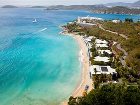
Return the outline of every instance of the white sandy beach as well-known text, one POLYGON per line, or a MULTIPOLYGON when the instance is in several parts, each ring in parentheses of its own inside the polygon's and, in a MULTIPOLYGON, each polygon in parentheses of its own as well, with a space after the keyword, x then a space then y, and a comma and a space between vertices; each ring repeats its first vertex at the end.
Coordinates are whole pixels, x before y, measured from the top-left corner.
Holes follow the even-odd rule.
POLYGON ((72 95, 74 97, 82 96, 86 85, 90 86, 89 87, 88 92, 91 91, 93 86, 92 85, 93 82, 92 81, 90 78, 89 71, 89 58, 87 52, 88 54, 88 49, 82 37, 83 36, 76 35, 72 35, 72 37, 74 37, 77 41, 81 50, 81 55, 82 63, 81 61, 82 65, 82 74, 81 81, 79 85, 75 90, 72 95))
MULTIPOLYGON (((89 87, 88 92, 92 90, 93 86, 92 87, 93 82, 91 78, 90 80, 89 67, 90 67, 89 63, 88 50, 88 49, 82 37, 83 36, 72 34, 63 33, 66 35, 69 35, 73 37, 78 43, 80 48, 80 54, 81 58, 80 56, 82 67, 82 73, 81 80, 79 84, 72 94, 71 96, 75 97, 79 97, 82 96, 85 89, 85 86, 88 85, 89 87)), ((62 105, 67 105, 67 102, 63 102, 62 105)))

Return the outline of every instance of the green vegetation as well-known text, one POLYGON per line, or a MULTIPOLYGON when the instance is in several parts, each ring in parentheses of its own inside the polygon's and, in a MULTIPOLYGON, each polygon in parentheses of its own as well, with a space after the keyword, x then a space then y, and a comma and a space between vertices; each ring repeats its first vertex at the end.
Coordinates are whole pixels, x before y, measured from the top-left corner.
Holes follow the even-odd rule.
POLYGON ((125 21, 126 22, 133 22, 133 19, 126 18, 125 21))
POLYGON ((99 88, 96 89, 91 91, 88 95, 84 97, 80 97, 76 98, 70 97, 69 100, 68 104, 71 105, 140 105, 140 88, 136 86, 128 86, 124 84, 107 84, 109 85, 104 85, 99 88))
POLYGON ((80 27, 75 23, 71 24, 67 24, 66 26, 63 26, 67 28, 69 33, 74 32, 80 32, 81 27, 80 27))
MULTIPOLYGON (((119 60, 116 60, 115 65, 116 68, 117 66, 117 71, 121 78, 122 77, 126 77, 128 81, 132 80, 129 78, 134 78, 135 81, 139 81, 140 75, 140 47, 139 49, 140 43, 140 23, 138 22, 136 23, 132 22, 128 22, 129 19, 126 19, 126 22, 116 23, 114 23, 110 21, 100 22, 105 29, 117 32, 119 33, 118 35, 116 34, 111 33, 103 30, 97 27, 81 27, 77 25, 73 24, 69 24, 68 27, 68 29, 71 29, 71 27, 75 29, 75 32, 81 32, 89 36, 94 36, 98 38, 104 39, 110 41, 115 41, 121 44, 122 48, 126 50, 128 54, 128 55, 125 60, 128 67, 129 68, 124 68, 121 64, 119 60), (128 36, 129 39, 127 40, 119 35, 119 34, 123 34, 128 36)), ((122 52, 115 47, 117 46, 112 46, 112 49, 116 51, 116 59, 117 59, 124 55, 123 52, 122 52)), ((94 47, 90 50, 93 52, 93 56, 98 55, 94 47)), ((91 60, 92 64, 97 64, 105 65, 101 62, 93 62, 91 57, 91 60)))
MULTIPOLYGON (((121 23, 119 23, 115 24, 117 23, 108 22, 104 22, 103 25, 104 28, 107 29, 123 34, 127 35, 129 39, 127 40, 119 40, 119 44, 120 42, 122 46, 128 53, 129 54, 126 59, 126 62, 128 66, 133 68, 134 69, 138 71, 136 72, 140 71, 140 56, 139 58, 140 52, 140 47, 139 49, 140 43, 140 24, 139 22, 135 23, 134 22, 129 22, 128 23, 129 19, 126 19, 127 22, 121 23)), ((130 20, 130 21, 132 20, 130 18, 130 20)))
POLYGON ((116 23, 110 22, 112 21, 103 22, 103 25, 102 26, 106 29, 116 32, 118 32, 120 34, 124 34, 130 37, 134 37, 132 36, 137 35, 140 33, 140 23, 134 23, 132 19, 130 19, 126 18, 125 21, 127 22, 116 23))
POLYGON ((83 28, 82 32, 83 30, 85 34, 89 36, 95 36, 95 37, 107 40, 121 41, 125 40, 121 37, 122 36, 112 34, 112 33, 104 31, 105 30, 100 29, 97 27, 93 27, 89 28, 83 28), (116 38, 116 36, 117 36, 117 37, 116 38))
POLYGON ((118 34, 114 34, 101 29, 97 26, 91 27, 81 27, 75 23, 73 24, 68 24, 67 29, 71 32, 76 32, 81 34, 79 35, 94 36, 101 39, 108 40, 110 45, 109 49, 115 51, 114 61, 110 56, 111 62, 107 63, 101 62, 96 62, 93 60, 95 56, 98 56, 99 54, 96 50, 94 43, 94 40, 92 40, 92 44, 93 44, 92 48, 90 49, 92 53, 93 58, 90 58, 91 64, 105 65, 109 65, 113 68, 116 68, 117 73, 117 77, 116 75, 104 75, 106 74, 99 75, 95 75, 93 76, 94 86, 95 89, 85 96, 76 98, 70 97, 68 105, 140 105, 140 46, 140 24, 139 22, 135 23, 130 19, 126 19, 125 22, 118 23, 114 23, 110 21, 99 22, 105 29, 113 31, 118 33, 118 34), (116 45, 113 45, 113 41, 120 43, 122 48, 128 53, 125 60, 126 64, 126 67, 123 66, 121 61, 120 58, 121 58, 125 55, 123 51, 119 50, 116 45), (108 81, 112 81, 112 80, 119 81, 117 82, 119 83, 115 84, 108 83, 108 81), (126 39, 119 35, 120 34, 124 34, 129 38, 127 39, 126 39))
POLYGON ((136 9, 132 8, 134 9, 122 6, 114 6, 116 7, 112 6, 114 7, 103 9, 94 9, 93 12, 95 13, 99 13, 112 14, 140 14, 140 9, 137 9, 135 8, 136 9))

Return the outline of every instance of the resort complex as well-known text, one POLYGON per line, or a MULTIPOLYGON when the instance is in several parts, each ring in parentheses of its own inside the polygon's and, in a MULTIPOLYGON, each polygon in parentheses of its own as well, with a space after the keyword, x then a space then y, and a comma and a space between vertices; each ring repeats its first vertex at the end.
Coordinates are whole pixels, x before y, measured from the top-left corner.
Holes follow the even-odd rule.
POLYGON ((98 24, 92 23, 94 20, 104 20, 101 18, 92 17, 86 16, 88 17, 78 17, 77 22, 80 26, 86 26, 87 27, 96 26, 98 24))
MULTIPOLYGON (((85 75, 89 76, 92 81, 89 86, 89 82, 82 84, 85 86, 80 90, 87 90, 85 91, 80 91, 83 92, 83 97, 79 96, 77 97, 81 97, 79 101, 82 102, 80 100, 84 100, 84 97, 86 97, 86 94, 92 95, 91 94, 91 92, 93 92, 92 94, 96 94, 93 91, 95 91, 107 85, 108 86, 120 86, 126 83, 126 85, 122 88, 129 88, 128 84, 132 83, 134 87, 138 88, 139 74, 135 74, 138 76, 136 77, 132 74, 121 74, 122 70, 125 70, 122 72, 130 71, 130 70, 134 71, 134 69, 132 70, 133 67, 128 66, 126 60, 129 55, 128 54, 125 49, 123 49, 120 43, 122 43, 120 41, 128 40, 128 36, 127 36, 123 33, 119 33, 114 30, 105 29, 103 25, 109 23, 114 24, 117 28, 117 24, 126 24, 128 25, 133 24, 126 20, 126 22, 123 22, 119 20, 113 20, 109 21, 101 19, 101 18, 92 17, 86 16, 88 17, 78 17, 77 21, 69 23, 65 26, 63 26, 64 32, 63 30, 64 35, 69 33, 74 36, 78 36, 81 37, 86 46, 87 50, 87 55, 89 59, 89 64, 88 73, 84 74, 85 75), (134 80, 136 81, 132 81, 132 78, 138 78, 134 80), (123 79, 126 78, 126 80, 123 79)), ((74 96, 70 98, 69 105, 75 105, 71 103, 77 103, 78 98, 74 96)), ((78 104, 81 105, 86 105, 84 104, 78 104)))
MULTIPOLYGON (((83 39, 86 44, 87 45, 89 58, 91 58, 94 62, 94 63, 93 65, 90 61, 90 67, 89 71, 90 75, 90 78, 93 78, 91 77, 97 74, 109 74, 107 75, 113 74, 111 75, 116 74, 117 76, 117 71, 116 73, 115 69, 111 68, 109 64, 108 66, 107 63, 112 62, 114 62, 110 60, 112 59, 110 58, 115 59, 113 56, 113 52, 110 50, 109 46, 109 42, 105 41, 107 40, 97 39, 96 37, 90 36, 89 37, 85 35, 84 34, 83 39), (90 52, 92 51, 91 50, 94 46, 94 49, 95 47, 94 52, 90 52), (92 53, 96 52, 94 53, 96 53, 96 57, 95 55, 94 57, 92 53), (102 64, 102 65, 99 64, 103 63, 102 64), (94 65, 95 64, 97 65, 94 65)), ((97 18, 92 18, 95 19, 97 18)))

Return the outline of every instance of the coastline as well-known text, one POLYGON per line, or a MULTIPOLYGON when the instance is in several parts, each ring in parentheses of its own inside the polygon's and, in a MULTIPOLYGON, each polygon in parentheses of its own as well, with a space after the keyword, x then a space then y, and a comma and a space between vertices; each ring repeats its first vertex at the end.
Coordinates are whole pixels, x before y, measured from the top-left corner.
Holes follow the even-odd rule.
MULTIPOLYGON (((79 84, 78 82, 78 84, 74 91, 73 90, 71 97, 72 95, 75 99, 75 97, 79 97, 83 96, 83 93, 85 89, 85 86, 88 85, 89 87, 88 91, 87 92, 87 93, 91 91, 93 86, 92 87, 93 82, 91 78, 90 80, 90 76, 89 71, 90 67, 88 53, 88 47, 87 47, 85 42, 84 41, 83 37, 79 35, 78 35, 75 33, 69 33, 65 30, 67 29, 62 29, 65 31, 61 32, 60 33, 60 34, 65 35, 66 35, 70 36, 74 38, 78 44, 80 49, 79 54, 80 61, 82 66, 81 67, 81 71, 82 69, 81 74, 81 79, 79 84)), ((67 105, 67 102, 63 102, 62 105, 67 105)))

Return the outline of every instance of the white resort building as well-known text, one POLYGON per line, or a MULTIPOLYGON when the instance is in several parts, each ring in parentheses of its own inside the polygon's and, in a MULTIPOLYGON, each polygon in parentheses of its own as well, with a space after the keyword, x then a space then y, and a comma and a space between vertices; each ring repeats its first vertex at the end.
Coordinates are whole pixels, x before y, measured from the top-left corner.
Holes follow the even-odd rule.
POLYGON ((108 48, 106 47, 110 47, 106 44, 96 44, 95 48, 96 46, 96 48, 103 47, 101 48, 105 47, 108 48))
POLYGON ((101 18, 93 17, 87 16, 85 17, 78 17, 78 23, 84 22, 82 21, 84 20, 104 20, 101 18))
POLYGON ((78 17, 77 21, 77 25, 78 24, 81 26, 87 27, 92 26, 97 26, 97 24, 93 22, 96 20, 104 20, 102 18, 92 17, 88 16, 86 17, 78 17))
POLYGON ((97 39, 95 40, 95 44, 107 44, 109 43, 105 40, 97 39))
POLYGON ((114 74, 118 73, 114 70, 116 69, 114 69, 109 66, 101 66, 97 65, 93 65, 90 67, 90 71, 91 75, 98 74, 111 74, 116 73, 114 74))
POLYGON ((94 37, 92 36, 88 36, 90 37, 85 37, 84 40, 88 42, 91 42, 94 37))
MULTIPOLYGON (((107 52, 109 54, 113 53, 109 50, 100 50, 97 48, 108 48, 109 46, 108 47, 108 42, 106 40, 96 39, 95 42, 95 48, 96 48, 98 53, 100 54, 98 55, 103 54, 105 53, 103 52, 107 52)), ((106 63, 110 61, 110 59, 111 58, 107 57, 96 56, 94 59, 94 61, 101 62, 105 62, 106 63)))
POLYGON ((122 21, 120 20, 112 20, 113 23, 120 23, 122 21))
POLYGON ((94 61, 103 62, 107 63, 108 61, 109 63, 110 59, 109 57, 104 57, 96 56, 94 59, 94 61))
POLYGON ((91 40, 92 42, 93 36, 85 37, 87 36, 83 37, 84 41, 85 42, 87 47, 88 47, 88 53, 89 57, 92 57, 92 52, 90 50, 92 47, 91 40))
POLYGON ((104 40, 98 39, 96 39, 95 42, 95 46, 96 48, 103 47, 109 47, 108 44, 108 42, 104 40))

